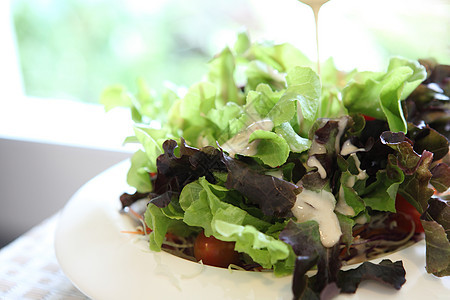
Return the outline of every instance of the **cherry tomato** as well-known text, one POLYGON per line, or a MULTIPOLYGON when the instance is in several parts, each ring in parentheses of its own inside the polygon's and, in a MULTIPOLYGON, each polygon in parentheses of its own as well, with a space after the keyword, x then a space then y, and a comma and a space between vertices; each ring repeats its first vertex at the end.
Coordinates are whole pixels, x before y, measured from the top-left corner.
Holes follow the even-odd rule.
POLYGON ((375 118, 370 116, 366 115, 363 114, 364 119, 367 121, 371 121, 375 120, 375 118))
POLYGON ((415 225, 415 232, 420 233, 425 232, 422 225, 420 219, 421 214, 417 211, 415 207, 408 202, 405 198, 398 194, 397 194, 395 206, 397 212, 395 215, 395 219, 400 230, 407 232, 410 232, 412 228, 412 221, 415 225))
POLYGON ((234 250, 235 242, 227 242, 219 240, 212 236, 208 237, 205 236, 203 230, 197 237, 194 243, 194 256, 198 261, 202 260, 203 263, 209 265, 226 268, 230 264, 239 264, 239 253, 234 250))

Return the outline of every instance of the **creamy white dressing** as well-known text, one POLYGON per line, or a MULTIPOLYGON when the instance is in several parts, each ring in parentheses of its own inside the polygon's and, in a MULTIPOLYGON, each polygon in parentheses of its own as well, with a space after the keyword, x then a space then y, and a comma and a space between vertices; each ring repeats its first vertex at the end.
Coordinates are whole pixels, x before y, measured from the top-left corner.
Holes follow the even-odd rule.
POLYGON ((318 143, 314 141, 313 141, 310 148, 309 153, 310 156, 317 154, 325 154, 326 152, 326 147, 322 144, 318 143))
POLYGON ((364 224, 368 222, 367 216, 364 214, 363 214, 359 216, 354 220, 356 224, 364 224))
POLYGON ((356 214, 355 213, 354 209, 350 206, 349 206, 345 200, 345 196, 343 187, 341 186, 339 190, 338 199, 338 201, 335 210, 336 211, 344 215, 349 216, 353 216, 356 214))
POLYGON ((338 132, 336 136, 335 145, 336 154, 340 152, 340 142, 342 135, 343 135, 346 128, 348 122, 348 118, 344 117, 343 117, 339 119, 338 124, 338 132))
POLYGON ((327 177, 327 173, 324 167, 323 166, 315 156, 310 156, 307 161, 307 166, 312 167, 316 167, 319 174, 322 179, 324 179, 327 177))
POLYGON ((274 123, 269 119, 264 119, 255 122, 251 124, 246 128, 242 131, 237 134, 222 145, 222 149, 229 153, 230 156, 233 157, 237 154, 248 156, 254 156, 257 152, 257 148, 259 143, 258 139, 250 143, 248 142, 251 134, 257 130, 271 131, 274 127, 274 123))
POLYGON ((268 175, 281 179, 283 179, 283 171, 280 169, 276 170, 274 170, 264 173, 267 175, 268 175))
POLYGON ((366 151, 365 150, 364 148, 358 148, 354 145, 353 145, 349 139, 344 142, 342 147, 341 150, 340 154, 343 156, 345 156, 354 153, 362 151, 366 151))
MULTIPOLYGON (((309 157, 306 163, 308 167, 316 167, 319 174, 322 179, 325 179, 327 176, 327 172, 323 166, 319 161, 314 155, 317 154, 326 154, 327 151, 325 145, 319 143, 315 141, 313 141, 311 146, 309 150, 309 157)), ((338 122, 338 132, 336 136, 335 145, 336 152, 339 153, 340 147, 340 140, 344 132, 348 122, 348 118, 341 118, 338 122)))
POLYGON ((353 187, 356 182, 357 175, 353 175, 348 178, 346 182, 341 184, 341 186, 339 190, 338 198, 338 202, 335 210, 340 213, 349 216, 354 216, 355 212, 353 208, 347 204, 346 200, 345 199, 345 193, 342 184, 343 184, 348 187, 353 187))
MULTIPOLYGON (((346 182, 342 183, 344 185, 351 188, 355 185, 357 179, 360 180, 364 180, 368 176, 365 170, 360 169, 360 161, 355 152, 351 154, 355 162, 355 165, 358 171, 358 174, 349 176, 346 182)), ((352 207, 348 205, 346 201, 345 200, 345 194, 342 185, 340 186, 338 197, 338 202, 335 210, 340 213, 349 216, 353 216, 356 214, 355 213, 352 207)))
POLYGON ((360 167, 361 163, 359 159, 356 154, 357 153, 352 153, 351 156, 354 160, 355 161, 355 165, 359 173, 356 176, 357 179, 362 180, 363 180, 368 177, 368 176, 365 170, 362 170, 360 167))
POLYGON ((319 38, 318 23, 318 19, 319 11, 321 7, 324 3, 328 2, 330 0, 298 0, 301 2, 309 6, 310 6, 313 11, 315 21, 316 39, 316 45, 317 65, 317 69, 319 76, 320 74, 320 66, 319 45, 319 38))
POLYGON ((317 222, 319 226, 320 237, 322 244, 326 247, 331 247, 338 242, 342 233, 337 216, 334 212, 336 201, 332 193, 323 190, 319 192, 308 190, 303 190, 297 197, 296 202, 292 209, 292 214, 296 217, 298 222, 303 222, 313 220, 317 222))

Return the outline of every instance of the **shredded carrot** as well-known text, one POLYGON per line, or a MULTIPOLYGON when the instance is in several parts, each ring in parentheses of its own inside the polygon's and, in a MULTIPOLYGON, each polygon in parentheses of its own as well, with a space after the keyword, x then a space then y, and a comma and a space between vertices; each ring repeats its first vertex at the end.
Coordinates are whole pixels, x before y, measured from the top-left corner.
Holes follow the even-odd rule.
POLYGON ((120 233, 135 234, 144 235, 144 232, 142 230, 130 231, 124 230, 119 232, 122 232, 120 233))
POLYGON ((143 216, 139 214, 130 207, 128 207, 130 213, 131 213, 137 218, 141 220, 143 220, 143 216))
POLYGON ((353 234, 351 234, 355 237, 361 233, 361 232, 367 228, 367 225, 363 226, 362 226, 354 230, 353 229, 353 234))

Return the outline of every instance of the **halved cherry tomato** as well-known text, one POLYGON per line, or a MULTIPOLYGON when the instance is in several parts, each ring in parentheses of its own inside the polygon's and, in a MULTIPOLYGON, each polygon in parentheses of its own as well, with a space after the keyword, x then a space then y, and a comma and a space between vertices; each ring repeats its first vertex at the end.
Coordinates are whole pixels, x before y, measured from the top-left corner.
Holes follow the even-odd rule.
POLYGON ((398 194, 397 194, 395 206, 397 212, 395 215, 395 219, 397 223, 398 228, 403 231, 408 232, 412 231, 412 221, 415 226, 415 232, 420 233, 425 232, 422 225, 420 219, 421 214, 417 211, 415 207, 408 202, 405 198, 398 194))
POLYGON ((194 256, 198 261, 202 260, 203 263, 209 265, 226 268, 231 264, 239 264, 239 253, 234 250, 235 242, 227 242, 219 240, 212 236, 208 237, 205 236, 203 230, 197 237, 194 243, 194 256))

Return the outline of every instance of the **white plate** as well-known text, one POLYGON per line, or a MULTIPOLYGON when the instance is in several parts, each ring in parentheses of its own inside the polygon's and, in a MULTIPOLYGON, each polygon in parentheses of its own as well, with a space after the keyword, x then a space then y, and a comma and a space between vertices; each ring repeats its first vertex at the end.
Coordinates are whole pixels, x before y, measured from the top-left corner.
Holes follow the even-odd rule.
MULTIPOLYGON (((235 271, 202 265, 175 257, 164 252, 150 252, 146 241, 120 231, 134 229, 134 225, 127 216, 119 214, 120 203, 118 199, 121 193, 128 189, 125 178, 130 163, 123 162, 105 171, 84 185, 72 198, 61 213, 55 237, 55 246, 57 258, 64 272, 83 293, 92 298, 100 300, 148 299, 291 299, 291 276, 276 279, 271 273, 263 273, 235 271)), ((411 247, 385 257, 394 261, 403 260, 407 280, 400 291, 385 287, 375 282, 362 282, 355 295, 341 295, 335 299, 378 299, 385 296, 391 299, 449 299, 450 291, 450 278, 437 278, 425 272, 425 244, 421 242, 411 247)))

